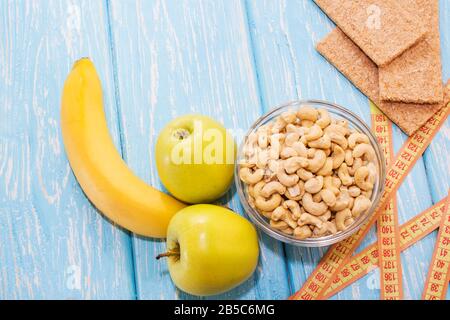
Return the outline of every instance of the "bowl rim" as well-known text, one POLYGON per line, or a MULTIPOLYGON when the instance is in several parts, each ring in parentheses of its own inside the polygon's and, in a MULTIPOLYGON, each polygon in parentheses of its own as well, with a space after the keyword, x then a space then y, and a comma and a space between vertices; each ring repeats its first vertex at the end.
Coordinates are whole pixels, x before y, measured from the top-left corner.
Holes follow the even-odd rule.
POLYGON ((256 120, 247 132, 241 142, 239 147, 235 165, 235 184, 239 199, 244 209, 245 213, 256 226, 269 236, 284 243, 302 247, 325 247, 342 241, 348 238, 360 230, 363 225, 370 219, 378 208, 381 197, 384 193, 386 174, 386 163, 384 154, 377 138, 367 124, 357 115, 352 111, 345 108, 337 104, 322 100, 311 99, 309 100, 295 100, 279 105, 256 120), (372 207, 354 223, 351 227, 346 230, 330 236, 300 240, 272 228, 269 225, 265 218, 255 209, 251 207, 244 191, 243 183, 239 178, 240 163, 244 146, 250 134, 259 127, 281 111, 290 107, 298 107, 310 105, 317 108, 317 105, 325 106, 329 109, 335 109, 345 116, 349 121, 351 126, 358 128, 358 132, 361 126, 365 134, 368 134, 370 142, 374 146, 378 164, 380 170, 376 188, 374 190, 375 195, 372 195, 372 207))

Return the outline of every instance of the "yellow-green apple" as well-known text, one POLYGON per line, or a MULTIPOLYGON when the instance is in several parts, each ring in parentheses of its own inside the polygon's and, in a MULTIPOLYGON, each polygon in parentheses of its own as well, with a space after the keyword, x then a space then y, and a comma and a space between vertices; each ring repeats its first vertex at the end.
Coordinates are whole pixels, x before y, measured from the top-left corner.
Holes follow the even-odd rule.
POLYGON ((236 146, 232 135, 219 123, 208 117, 200 115, 188 115, 176 119, 169 123, 161 132, 156 143, 156 162, 158 173, 162 183, 173 196, 184 202, 192 204, 205 203, 212 203, 227 192, 233 180, 236 146))
POLYGON ((230 290, 245 282, 254 272, 258 262, 259 250, 257 233, 254 227, 249 221, 228 209, 213 205, 195 205, 183 209, 173 217, 168 227, 167 244, 167 253, 161 254, 158 258, 167 257, 169 270, 172 280, 179 289, 190 294, 200 296, 208 296, 220 294, 230 290))

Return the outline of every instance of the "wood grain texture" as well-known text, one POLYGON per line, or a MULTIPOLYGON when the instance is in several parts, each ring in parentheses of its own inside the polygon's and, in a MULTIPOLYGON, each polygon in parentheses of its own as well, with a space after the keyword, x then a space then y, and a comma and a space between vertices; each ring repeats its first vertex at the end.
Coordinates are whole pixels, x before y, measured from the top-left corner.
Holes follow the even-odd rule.
MULTIPOLYGON (((59 100, 64 80, 76 59, 87 55, 95 61, 104 86, 107 118, 117 146, 135 173, 154 186, 161 188, 153 159, 154 143, 161 128, 174 117, 188 113, 200 113, 212 116, 234 131, 238 140, 257 118, 277 105, 296 99, 322 99, 344 105, 370 123, 369 102, 357 89, 315 51, 314 44, 333 29, 333 24, 311 0, 60 0, 40 1, 0 1, 0 161, 0 299, 54 298, 61 299, 196 299, 175 289, 170 279, 165 262, 156 262, 154 257, 165 249, 164 242, 132 236, 107 222, 92 206, 83 194, 72 174, 65 155, 59 131, 59 100)), ((215 298, 224 299, 284 299, 300 287, 315 267, 326 249, 304 249, 285 246, 261 234, 261 262, 254 277, 232 292, 215 298)), ((398 192, 400 224, 447 196, 450 180, 450 119, 444 126, 398 192)), ((404 273, 405 299, 420 299, 436 236, 435 232, 402 254, 404 273)), ((379 272, 373 272, 339 294, 333 299, 379 299, 379 272)), ((444 79, 450 78, 450 1, 441 1, 441 38, 444 79)), ((222 202, 243 214, 244 212, 233 189, 222 202)), ((395 151, 407 138, 394 126, 395 151)), ((374 229, 360 247, 376 241, 374 229)))
POLYGON ((113 226, 99 215, 84 196, 72 174, 65 155, 59 128, 60 95, 64 81, 74 61, 80 57, 89 56, 95 60, 105 86, 106 109, 114 136, 118 140, 112 71, 110 60, 105 6, 99 1, 0 1, 0 8, 0 161, 0 299, 131 299, 135 297, 129 235, 113 226))
MULTIPOLYGON (((450 185, 450 119, 447 119, 446 123, 434 139, 424 156, 427 176, 433 204, 442 199, 447 195, 450 185)), ((450 32, 447 31, 450 30, 450 2, 440 0, 440 19, 441 41, 441 52, 443 68, 443 77, 445 80, 450 79, 450 32)), ((427 245, 433 248, 437 237, 437 232, 435 232, 428 241, 427 245)), ((426 258, 423 258, 428 269, 432 254, 432 249, 429 249, 426 258)), ((420 273, 424 284, 427 274, 427 268, 420 273)), ((447 294, 447 300, 450 300, 450 290, 447 294)))
MULTIPOLYGON (((240 1, 220 0, 198 1, 127 1, 117 0, 110 3, 111 23, 117 67, 117 80, 120 103, 120 117, 126 160, 136 173, 155 186, 162 189, 153 160, 154 143, 160 130, 174 117, 189 113, 199 113, 211 116, 241 136, 261 114, 260 102, 251 51, 249 44, 245 8, 240 1)), ((283 299, 289 295, 282 244, 261 235, 261 255, 260 264, 254 277, 232 292, 215 298, 222 299, 261 299, 266 298, 283 299)), ((193 298, 176 290, 170 279, 166 262, 153 259, 157 254, 164 251, 165 243, 135 238, 134 245, 138 298, 145 299, 193 298)), ((224 200, 233 210, 243 213, 233 189, 224 200)))

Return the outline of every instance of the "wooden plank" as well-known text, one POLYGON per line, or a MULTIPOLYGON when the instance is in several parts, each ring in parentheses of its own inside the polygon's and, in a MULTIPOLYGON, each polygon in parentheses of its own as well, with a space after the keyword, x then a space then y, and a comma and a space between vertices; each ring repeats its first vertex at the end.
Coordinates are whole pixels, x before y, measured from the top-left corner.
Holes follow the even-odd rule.
MULTIPOLYGON (((266 109, 292 99, 323 99, 343 105, 356 113, 369 123, 370 119, 369 104, 367 98, 354 88, 352 84, 340 74, 315 51, 315 43, 326 35, 334 26, 312 1, 290 1, 250 0, 248 7, 248 11, 261 89, 266 109)), ((408 219, 430 206, 432 202, 428 185, 423 183, 426 179, 424 162, 420 160, 398 192, 400 223, 404 223, 408 219)), ((403 255, 403 265, 405 269, 405 298, 414 299, 419 298, 422 290, 421 282, 424 261, 423 257, 433 246, 424 240, 403 255)), ((289 278, 292 280, 291 287, 295 291, 301 286, 317 264, 323 253, 324 249, 301 249, 287 246, 289 278)), ((342 299, 379 299, 379 274, 372 274, 367 278, 363 279, 342 292, 337 298, 342 299)), ((398 128, 394 128, 394 138, 395 150, 398 150, 406 138, 398 128)), ((376 235, 372 230, 361 246, 362 249, 370 242, 374 242, 376 235)))
POLYGON ((59 124, 60 97, 64 80, 75 60, 87 55, 94 59, 104 83, 106 108, 113 135, 118 143, 118 135, 113 80, 109 48, 105 3, 98 1, 0 1, 0 115, 0 217, 0 299, 131 299, 135 298, 130 238, 128 234, 113 226, 96 212, 84 196, 72 174, 66 158, 60 135, 59 124))
MULTIPOLYGON (((433 202, 437 202, 441 199, 445 197, 450 186, 450 119, 447 119, 446 124, 436 136, 424 156, 427 173, 428 183, 431 193, 433 202)), ((449 1, 440 1, 441 44, 443 69, 443 77, 446 82, 450 77, 450 31, 450 17, 448 13, 450 12, 450 5, 449 1)), ((431 260, 432 250, 427 253, 425 267, 421 275, 423 278, 423 284, 427 275, 427 269, 431 260)), ((430 247, 433 248, 437 237, 437 231, 428 240, 430 247)), ((450 299, 450 292, 447 292, 447 299, 450 299)))
MULTIPOLYGON (((120 96, 120 116, 126 159, 137 174, 156 187, 161 188, 154 163, 153 150, 156 138, 163 126, 175 117, 188 113, 200 113, 211 116, 239 133, 247 129, 261 115, 260 100, 248 36, 246 16, 241 2, 225 0, 197 1, 164 0, 156 1, 134 1, 112 0, 110 9, 114 53, 117 59, 117 80, 120 96)), ((240 287, 227 294, 214 298, 223 299, 283 299, 289 295, 282 244, 261 235, 261 255, 260 264, 254 277, 240 287)), ((177 291, 170 279, 165 261, 155 261, 155 256, 165 250, 165 242, 134 238, 136 274, 138 297, 142 299, 191 299, 195 298, 177 291)), ((225 200, 235 210, 242 213, 243 211, 233 189, 225 200)))

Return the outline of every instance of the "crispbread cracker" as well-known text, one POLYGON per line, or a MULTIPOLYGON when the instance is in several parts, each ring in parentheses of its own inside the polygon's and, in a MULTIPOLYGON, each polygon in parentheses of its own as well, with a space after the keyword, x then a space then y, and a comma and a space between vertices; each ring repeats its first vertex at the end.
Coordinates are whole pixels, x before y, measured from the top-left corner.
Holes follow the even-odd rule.
MULTIPOLYGON (((432 116, 444 106, 444 103, 436 104, 413 104, 384 102, 379 99, 379 91, 378 68, 361 50, 358 46, 338 28, 333 31, 317 45, 317 50, 341 72, 370 99, 395 123, 407 134, 411 135, 427 122, 432 116)), ((450 90, 450 81, 445 88, 446 96, 445 102, 449 102, 450 90)))
POLYGON ((425 36, 426 30, 419 17, 411 10, 403 10, 396 0, 314 0, 317 5, 361 48, 372 60, 376 65, 381 66, 390 62, 416 43, 425 36))
POLYGON ((385 66, 379 68, 380 100, 413 103, 440 103, 443 99, 442 70, 440 48, 439 17, 439 0, 399 0, 398 3, 406 9, 411 9, 411 6, 417 8, 420 15, 428 31, 425 39, 416 44, 390 63, 385 66))

